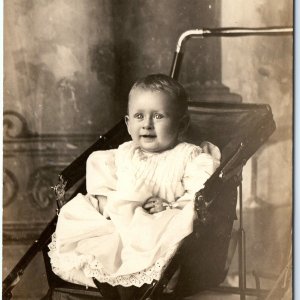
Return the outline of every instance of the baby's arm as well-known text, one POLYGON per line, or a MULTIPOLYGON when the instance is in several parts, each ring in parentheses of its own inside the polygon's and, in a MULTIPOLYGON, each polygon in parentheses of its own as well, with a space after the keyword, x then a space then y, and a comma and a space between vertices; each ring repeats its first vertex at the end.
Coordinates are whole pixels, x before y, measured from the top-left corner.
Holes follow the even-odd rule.
POLYGON ((181 197, 177 198, 173 206, 182 209, 189 202, 194 199, 196 192, 203 188, 204 184, 208 178, 212 175, 220 163, 221 155, 220 150, 216 146, 209 142, 203 142, 200 147, 195 148, 191 156, 191 158, 186 167, 184 175, 182 179, 182 185, 184 188, 184 192, 181 197))
POLYGON ((96 209, 99 213, 103 214, 107 203, 107 194, 116 189, 116 180, 115 153, 115 149, 111 150, 103 151, 96 151, 92 153, 89 157, 87 161, 86 170, 86 182, 87 194, 88 200, 95 210, 96 209))

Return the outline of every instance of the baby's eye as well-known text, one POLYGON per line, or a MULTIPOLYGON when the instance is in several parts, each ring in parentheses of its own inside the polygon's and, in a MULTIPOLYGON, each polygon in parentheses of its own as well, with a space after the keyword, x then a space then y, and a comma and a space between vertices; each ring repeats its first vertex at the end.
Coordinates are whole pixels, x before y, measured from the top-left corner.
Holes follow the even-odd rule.
POLYGON ((134 118, 139 119, 143 119, 143 114, 141 113, 136 113, 135 115, 134 113, 134 118))
POLYGON ((158 113, 154 113, 153 118, 156 119, 161 119, 165 116, 162 114, 158 113))

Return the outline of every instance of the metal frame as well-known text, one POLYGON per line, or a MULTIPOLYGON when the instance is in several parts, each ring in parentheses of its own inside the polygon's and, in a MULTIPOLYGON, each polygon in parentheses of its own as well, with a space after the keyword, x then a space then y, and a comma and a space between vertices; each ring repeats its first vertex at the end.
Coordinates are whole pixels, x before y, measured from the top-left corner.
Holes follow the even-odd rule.
POLYGON ((200 29, 194 29, 183 32, 180 36, 177 43, 176 50, 174 54, 170 75, 173 79, 178 79, 179 72, 183 56, 183 49, 187 41, 191 38, 221 37, 236 37, 256 35, 278 36, 279 35, 289 35, 293 34, 293 27, 276 27, 254 28, 236 28, 228 27, 226 28, 222 28, 206 29, 208 28, 200 29))
MULTIPOLYGON (((187 41, 191 38, 220 37, 233 37, 252 36, 250 35, 259 36, 257 35, 274 36, 289 35, 293 34, 293 27, 276 27, 254 28, 227 28, 203 29, 194 29, 183 32, 179 37, 174 55, 170 73, 170 76, 175 79, 178 79, 180 69, 183 58, 183 49, 187 41)), ((251 289, 247 288, 246 275, 247 272, 246 267, 246 233, 244 229, 243 218, 243 209, 242 186, 242 178, 238 187, 238 198, 240 210, 239 215, 238 246, 239 287, 220 287, 212 290, 236 294, 240 294, 240 299, 245 300, 247 295, 260 297, 265 296, 270 300, 274 292, 273 289, 271 291, 261 290, 259 279, 256 275, 255 277, 257 285, 256 289, 251 289)), ((278 290, 278 285, 281 282, 283 277, 287 277, 287 273, 290 267, 290 261, 286 267, 282 272, 277 281, 279 282, 276 286, 278 290)))

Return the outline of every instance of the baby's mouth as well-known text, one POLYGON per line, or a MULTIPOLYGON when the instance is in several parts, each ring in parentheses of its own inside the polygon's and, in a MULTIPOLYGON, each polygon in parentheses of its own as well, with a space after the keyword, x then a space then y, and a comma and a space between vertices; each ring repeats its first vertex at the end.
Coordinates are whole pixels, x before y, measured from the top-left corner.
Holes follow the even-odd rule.
POLYGON ((156 135, 141 135, 142 138, 151 139, 156 138, 156 135))

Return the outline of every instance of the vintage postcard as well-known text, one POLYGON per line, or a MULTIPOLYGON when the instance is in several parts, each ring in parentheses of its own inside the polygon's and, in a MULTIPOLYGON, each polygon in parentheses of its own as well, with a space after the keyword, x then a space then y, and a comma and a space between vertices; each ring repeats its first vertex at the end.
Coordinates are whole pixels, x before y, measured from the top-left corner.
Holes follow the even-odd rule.
POLYGON ((3 270, 3 299, 97 299, 102 295, 103 299, 245 299, 251 296, 261 299, 292 299, 293 132, 294 4, 292 0, 246 0, 140 1, 74 0, 4 0, 3 57, 3 270))

